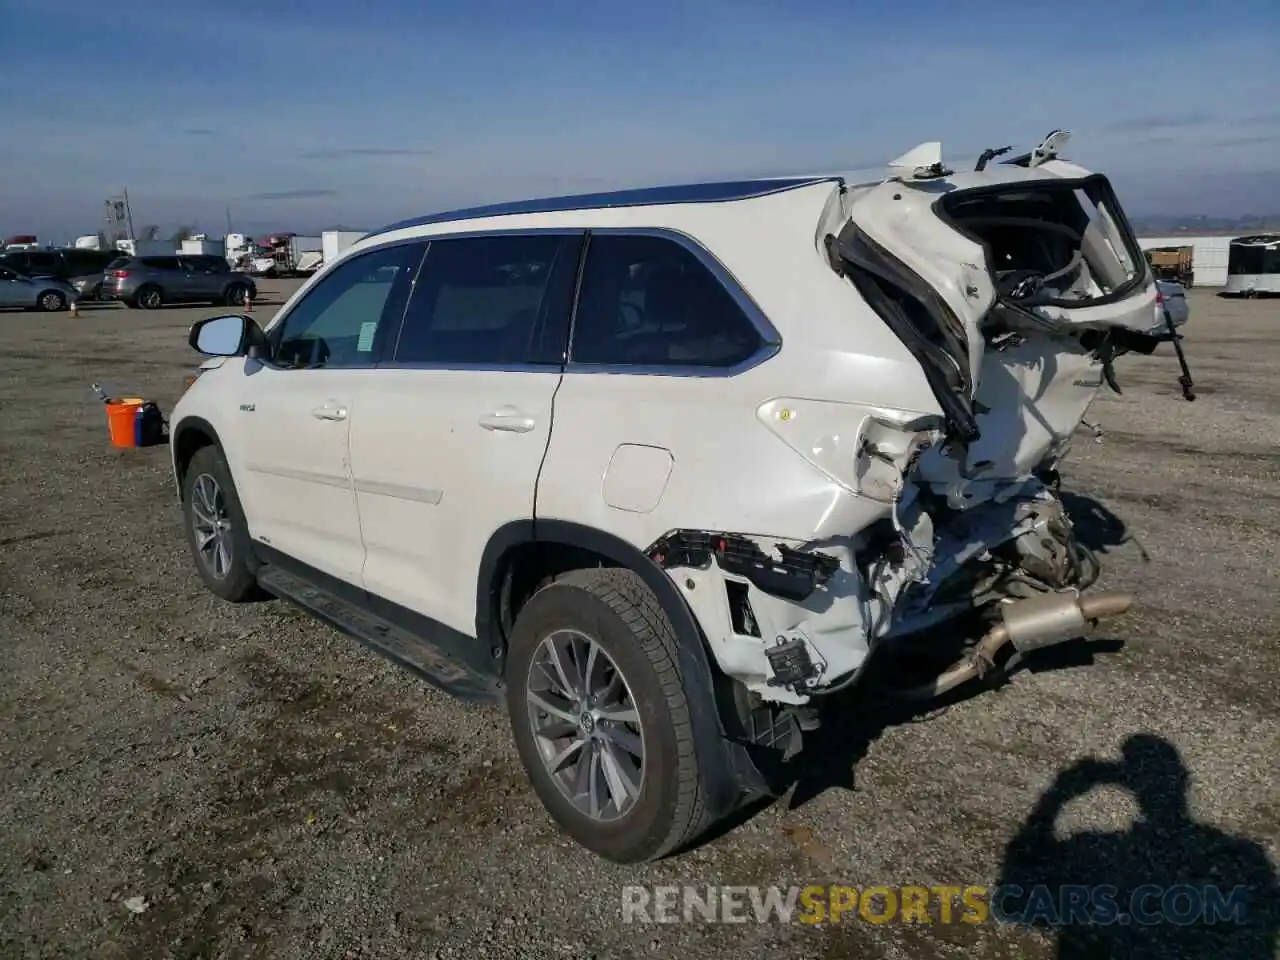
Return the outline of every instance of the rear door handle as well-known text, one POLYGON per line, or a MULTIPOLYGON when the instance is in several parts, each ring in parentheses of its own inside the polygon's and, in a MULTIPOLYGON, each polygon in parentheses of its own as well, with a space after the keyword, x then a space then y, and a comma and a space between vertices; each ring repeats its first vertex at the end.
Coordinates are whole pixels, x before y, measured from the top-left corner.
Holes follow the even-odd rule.
POLYGON ((532 431, 536 425, 535 420, 512 407, 502 407, 491 414, 480 418, 479 423, 485 430, 506 432, 525 433, 532 431))
POLYGON ((326 405, 312 409, 312 416, 320 420, 335 421, 344 421, 347 417, 347 411, 346 407, 326 405))

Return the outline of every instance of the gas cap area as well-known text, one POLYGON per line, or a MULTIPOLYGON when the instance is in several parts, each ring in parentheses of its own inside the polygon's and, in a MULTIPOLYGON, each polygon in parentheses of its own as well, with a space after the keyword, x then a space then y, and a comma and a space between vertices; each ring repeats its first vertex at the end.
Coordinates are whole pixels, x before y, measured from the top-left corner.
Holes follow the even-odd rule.
POLYGON ((674 465, 674 457, 668 449, 656 446, 629 443, 619 445, 614 451, 603 480, 602 495, 607 506, 627 512, 642 514, 650 513, 660 504, 674 465))

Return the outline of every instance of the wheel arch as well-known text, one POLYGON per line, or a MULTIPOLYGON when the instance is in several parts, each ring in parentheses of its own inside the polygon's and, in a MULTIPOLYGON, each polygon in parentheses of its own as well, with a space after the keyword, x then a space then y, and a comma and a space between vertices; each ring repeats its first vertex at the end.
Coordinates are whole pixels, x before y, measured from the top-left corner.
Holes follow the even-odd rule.
POLYGON ((196 416, 189 416, 184 418, 174 427, 171 440, 173 455, 174 476, 180 498, 187 468, 197 451, 207 446, 213 446, 224 449, 217 431, 206 419, 196 416))
MULTIPOLYGON (((584 560, 596 559, 600 565, 621 567, 635 572, 652 591, 676 631, 680 671, 692 712, 706 712, 710 727, 724 737, 725 723, 717 699, 715 671, 699 626, 689 606, 670 577, 638 548, 614 535, 598 529, 567 521, 526 519, 508 523, 493 533, 484 549, 478 573, 476 608, 476 635, 492 649, 506 650, 503 604, 508 603, 513 567, 530 555, 528 551, 568 549, 584 560)), ((575 563, 572 568, 592 565, 588 563, 575 563)))

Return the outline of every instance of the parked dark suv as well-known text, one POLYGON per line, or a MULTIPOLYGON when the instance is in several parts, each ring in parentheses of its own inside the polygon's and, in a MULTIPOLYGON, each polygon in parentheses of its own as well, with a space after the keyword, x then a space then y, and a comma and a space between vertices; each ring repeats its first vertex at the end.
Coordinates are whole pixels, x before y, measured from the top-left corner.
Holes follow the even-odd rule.
POLYGON ((130 306, 145 309, 157 309, 166 304, 206 302, 241 307, 246 296, 256 299, 257 291, 254 281, 246 274, 232 270, 224 258, 216 255, 175 255, 122 257, 109 264, 103 282, 102 299, 122 301, 130 306))
POLYGON ((21 273, 34 278, 53 277, 69 282, 81 295, 80 299, 95 299, 100 296, 103 274, 108 265, 121 256, 120 251, 110 250, 106 251, 72 248, 10 251, 0 256, 0 261, 21 273))

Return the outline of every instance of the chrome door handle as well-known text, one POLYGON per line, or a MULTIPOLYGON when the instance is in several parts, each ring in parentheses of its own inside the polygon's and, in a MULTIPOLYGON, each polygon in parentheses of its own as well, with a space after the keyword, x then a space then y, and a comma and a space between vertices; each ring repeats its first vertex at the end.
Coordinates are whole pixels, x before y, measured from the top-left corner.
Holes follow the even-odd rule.
POLYGON ((341 421, 346 419, 347 415, 347 411, 345 407, 331 406, 323 406, 312 409, 312 414, 314 418, 330 421, 341 421))
POLYGON ((479 421, 480 426, 487 430, 505 432, 526 433, 532 431, 536 425, 535 420, 512 408, 503 408, 489 415, 481 417, 479 421))

